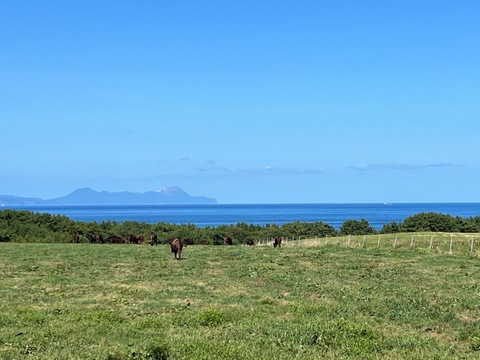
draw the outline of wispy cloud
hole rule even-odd
[[[392,171],[390,170],[399,171],[410,171],[426,169],[431,168],[438,168],[459,167],[463,167],[463,165],[454,164],[442,162],[443,163],[422,164],[418,164],[396,163],[393,162],[389,163],[365,164],[356,165],[347,167],[350,169],[360,171]]]
[[[269,166],[245,168],[223,166],[219,166],[215,161],[207,161],[201,166],[196,167],[190,166],[188,168],[166,169],[162,169],[163,174],[157,176],[164,178],[170,177],[187,178],[196,178],[201,177],[205,178],[210,177],[246,177],[283,176],[306,175],[313,175],[323,173],[323,169],[307,167],[287,166]],[[190,160],[186,158],[180,162],[187,162]]]
[[[280,166],[264,166],[266,167],[250,168],[240,168],[218,167],[210,169],[216,173],[221,175],[244,176],[272,176],[295,175],[306,175],[317,174],[323,172],[323,170],[315,168],[298,167]]]

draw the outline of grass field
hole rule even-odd
[[[435,233],[414,233],[380,234],[353,236],[347,235],[335,237],[309,238],[298,238],[291,241],[287,238],[284,239],[282,246],[302,246],[313,247],[331,245],[347,247],[382,250],[403,249],[407,249],[419,251],[427,251],[439,254],[480,256],[480,234],[476,233],[446,233],[439,232]],[[258,240],[258,245],[267,246],[271,246],[272,242],[268,239]]]
[[[376,245],[346,247],[310,241],[318,246],[296,246],[292,243],[280,249],[269,246],[190,246],[185,249],[183,261],[175,261],[167,246],[64,244],[26,244],[0,243],[0,359],[6,359],[353,359],[480,359],[480,261],[478,257],[466,255],[451,255],[405,246],[393,250],[390,245],[376,249]]]

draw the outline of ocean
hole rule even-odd
[[[338,229],[345,220],[357,220],[366,219],[375,229],[380,229],[386,224],[394,221],[398,223],[411,216],[423,212],[434,212],[467,218],[471,217],[480,216],[480,203],[394,203],[390,204],[376,203],[366,204],[238,204],[234,205],[220,204],[198,205],[138,205],[130,206],[126,205],[104,206],[46,206],[42,205],[32,206],[13,206],[0,208],[5,209],[29,210],[36,212],[65,215],[76,221],[92,222],[113,221],[119,222],[130,221],[153,223],[163,222],[178,224],[194,224],[199,227],[226,225],[241,223],[260,225],[275,224],[279,225],[296,221],[305,222],[313,222],[322,221]]]

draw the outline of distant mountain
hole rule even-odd
[[[37,205],[42,204],[44,200],[37,198],[33,198],[21,197],[5,195],[0,195],[0,206],[15,205],[24,205],[22,206]]]
[[[188,194],[179,187],[168,187],[157,191],[149,191],[144,193],[124,192],[108,192],[104,191],[98,192],[89,188],[78,189],[66,196],[48,200],[44,200],[36,198],[25,198],[13,196],[4,196],[0,195],[0,205],[8,206],[9,205],[139,205],[162,204],[215,204],[218,202],[214,199],[201,196],[192,196]]]

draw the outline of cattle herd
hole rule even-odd
[[[144,244],[145,238],[144,236],[139,236],[132,234],[128,234],[124,237],[114,236],[103,237],[102,233],[96,233],[96,234],[88,236],[89,242],[93,244],[137,244],[139,245]],[[169,242],[171,249],[175,259],[179,260],[181,259],[183,247],[194,244],[193,240],[189,239],[183,239],[175,238]],[[154,246],[158,244],[158,238],[155,232],[150,232],[148,235],[148,241],[151,246]],[[273,239],[273,247],[280,247],[283,239],[280,235]],[[77,232],[73,232],[72,243],[80,243],[80,236]],[[225,245],[233,245],[233,241],[230,236],[226,236],[222,239]],[[256,245],[252,239],[247,239],[245,245],[251,246]],[[198,244],[206,244],[203,241]]]

